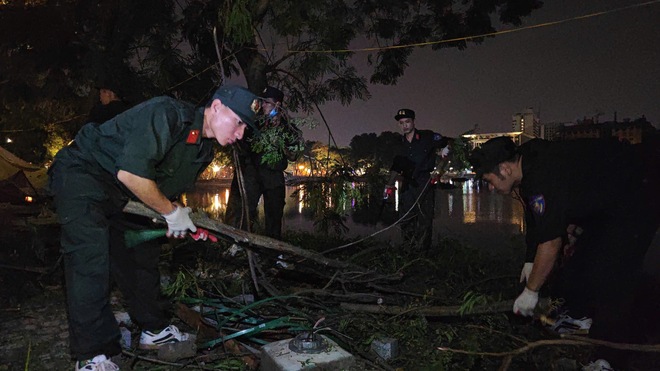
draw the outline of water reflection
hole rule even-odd
[[[434,230],[457,230],[472,225],[482,228],[488,224],[492,228],[498,228],[511,233],[523,231],[524,220],[522,204],[513,196],[504,196],[492,193],[471,180],[456,183],[454,189],[435,189],[436,197]],[[330,195],[323,203],[328,207],[336,206],[332,202],[338,202],[338,208],[348,216],[346,224],[350,229],[349,236],[361,236],[368,235],[398,219],[398,212],[399,195],[397,190],[393,203],[385,205],[359,206],[364,204],[356,200],[348,191],[347,196],[333,199]],[[185,195],[184,202],[194,209],[202,209],[214,219],[223,220],[229,195],[229,184],[199,183],[193,191]],[[306,193],[310,190],[303,186],[287,186],[283,225],[284,230],[313,230],[313,217],[310,204],[306,204]],[[387,239],[395,239],[399,236],[395,233],[385,235]],[[347,183],[346,187],[354,190],[359,184]],[[331,191],[330,185],[323,184],[321,190]],[[259,208],[259,218],[264,217],[261,202]]]

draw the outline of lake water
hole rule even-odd
[[[521,202],[514,197],[498,195],[478,186],[471,180],[464,182],[456,183],[454,189],[436,189],[436,199],[434,225],[434,242],[443,237],[458,238],[468,243],[480,245],[508,244],[513,237],[520,236],[523,230],[523,210]],[[353,210],[349,207],[343,211],[346,216],[347,235],[351,237],[360,237],[369,236],[391,225],[397,219],[396,204],[387,204],[381,214],[380,207],[364,210]],[[186,196],[185,202],[194,209],[202,208],[213,218],[219,220],[223,219],[229,193],[229,184],[225,183],[201,184]],[[314,223],[300,192],[300,186],[288,186],[283,223],[283,230],[297,230],[314,231]],[[373,237],[382,241],[400,242],[400,231],[395,226],[377,234]],[[374,220],[380,213],[380,221],[368,223],[359,221],[369,219]],[[264,217],[260,202],[259,217]],[[370,213],[370,218],[364,215]]]

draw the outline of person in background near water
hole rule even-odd
[[[87,122],[93,122],[99,124],[101,124],[130,108],[129,104],[124,101],[121,95],[121,91],[117,84],[113,82],[107,81],[98,85],[97,88],[99,92],[99,101],[91,110],[87,119]]]
[[[277,239],[281,239],[283,211],[285,204],[285,186],[284,171],[288,165],[288,161],[295,161],[297,155],[284,148],[278,150],[280,159],[274,163],[264,163],[264,153],[258,153],[251,149],[250,141],[256,133],[251,132],[237,143],[238,158],[239,164],[235,168],[234,176],[231,185],[225,220],[226,223],[238,228],[247,229],[245,217],[249,216],[251,232],[253,223],[257,216],[257,207],[259,200],[263,195],[263,200],[265,227],[265,235]],[[263,110],[266,118],[257,124],[260,131],[275,126],[283,127],[295,137],[302,137],[300,131],[288,123],[281,113],[284,93],[276,88],[269,86],[262,92],[263,104]],[[243,210],[243,199],[241,195],[238,171],[242,173],[246,204],[248,209],[247,215]]]
[[[518,187],[525,206],[527,256],[520,278],[527,284],[513,306],[514,313],[524,316],[533,316],[538,302],[539,291],[549,278],[566,245],[573,245],[572,241],[564,241],[580,227],[579,237],[573,251],[566,256],[556,276],[569,311],[565,314],[574,318],[591,317],[589,334],[592,338],[622,343],[635,343],[639,310],[633,294],[642,277],[642,267],[645,255],[658,226],[657,200],[653,194],[659,189],[657,181],[648,170],[658,167],[648,164],[651,159],[657,166],[657,153],[655,158],[640,155],[642,147],[634,147],[615,139],[579,140],[556,142],[534,139],[517,147],[509,137],[499,137],[490,140],[474,150],[470,158],[477,179],[483,179],[491,190],[507,195]],[[596,361],[585,369],[626,369],[626,354],[604,348],[596,351]]]
[[[390,171],[390,176],[385,188],[384,197],[389,197],[395,190],[395,183],[396,179],[402,179],[402,185],[400,189],[400,200],[399,209],[402,214],[410,211],[401,224],[402,232],[404,241],[421,249],[423,253],[428,253],[432,240],[432,226],[434,214],[435,192],[431,180],[431,173],[436,168],[437,150],[441,148],[442,158],[447,156],[451,139],[440,134],[427,130],[420,130],[415,128],[415,113],[412,109],[399,109],[395,117],[402,131],[401,146],[393,161]]]
[[[138,200],[163,216],[168,226],[167,237],[184,238],[188,233],[197,231],[188,214],[192,211],[175,200],[192,186],[199,175],[213,159],[214,141],[222,145],[229,145],[241,139],[247,126],[253,126],[261,102],[254,94],[239,86],[219,87],[205,107],[196,108],[191,104],[168,97],[156,97],[134,107],[100,125],[91,122],[82,127],[73,143],[58,152],[49,172],[49,186],[61,227],[61,244],[64,260],[71,352],[76,361],[75,370],[114,370],[119,369],[108,357],[121,353],[120,332],[109,301],[110,279],[111,274],[126,300],[130,316],[142,329],[139,345],[140,349],[156,349],[166,343],[188,340],[189,336],[168,323],[170,318],[160,298],[159,246],[144,244],[128,249],[124,240],[125,230],[146,228],[121,211],[130,199]]]

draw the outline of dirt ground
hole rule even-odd
[[[16,225],[16,219],[0,215],[0,338],[0,370],[68,370],[74,367],[68,353],[68,335],[62,275],[59,257],[56,227]],[[503,340],[513,348],[521,344],[519,339],[528,342],[550,338],[537,326],[532,326],[530,322],[507,313],[470,319],[430,320],[418,317],[409,317],[397,324],[390,323],[398,316],[382,319],[373,315],[345,316],[337,319],[333,326],[344,327],[349,331],[371,333],[375,336],[395,332],[409,348],[403,350],[414,354],[408,359],[395,361],[392,366],[381,366],[361,359],[355,370],[384,369],[416,370],[421,369],[436,370],[451,369],[474,370],[496,370],[502,365],[501,359],[440,354],[433,348],[423,352],[413,347],[427,347],[440,341],[449,348],[462,349],[478,349],[482,351],[502,351]],[[576,370],[588,358],[589,350],[563,347],[555,349],[532,351],[514,359],[509,370]],[[424,284],[439,290],[441,285],[466,285],[456,276],[481,270],[488,277],[489,264],[465,266],[460,256],[454,261],[445,263],[457,269],[456,275],[446,271],[441,274],[442,284],[432,278],[438,266],[430,265],[425,268],[407,270],[411,277],[399,289],[412,290]],[[649,342],[660,344],[660,304],[655,304],[640,312],[640,318],[644,318],[652,326],[656,326],[654,338],[648,338]],[[660,360],[656,353],[636,353],[631,370],[656,370]],[[173,370],[182,368],[141,361],[133,364],[135,370]],[[504,281],[514,281],[508,271],[505,276],[489,278],[480,283],[485,290]],[[653,281],[648,286],[649,302],[658,302],[660,283]],[[434,362],[425,362],[422,357],[435,357]],[[417,362],[428,366],[415,366],[414,356],[419,358]],[[510,292],[514,294],[519,289],[512,285]],[[204,369],[198,365],[192,365],[187,368]],[[502,261],[494,261],[489,265],[499,265]],[[371,322],[389,322],[389,326]],[[658,262],[651,262],[646,266],[653,266]],[[482,345],[485,338],[490,345]]]

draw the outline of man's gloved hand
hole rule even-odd
[[[209,240],[212,242],[218,242],[218,238],[212,234],[207,230],[203,228],[197,228],[197,231],[193,233],[190,233],[191,238],[196,241],[202,240],[203,241]]]
[[[523,267],[520,276],[520,282],[527,282],[531,273],[533,267],[533,263],[531,262],[526,262]]]
[[[186,236],[188,230],[194,232],[198,231],[196,227],[190,219],[189,214],[192,210],[188,207],[180,207],[179,205],[175,205],[176,209],[170,213],[163,215],[168,225],[167,237],[182,238]]]
[[[538,292],[528,289],[526,286],[523,291],[515,301],[513,307],[513,311],[515,314],[530,317],[533,315],[533,311],[538,303]]]
[[[440,150],[440,157],[444,159],[448,157],[449,153],[449,146],[446,146]]]
[[[388,185],[386,186],[385,186],[383,194],[383,199],[387,200],[388,199],[392,196],[393,196],[396,189],[396,187],[394,186]]]

